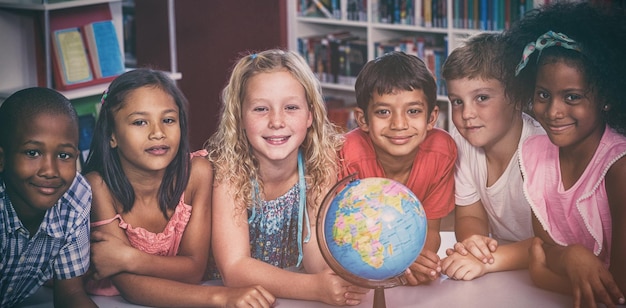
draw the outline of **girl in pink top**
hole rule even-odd
[[[626,47],[626,21],[623,10],[603,10],[587,3],[572,3],[547,6],[527,16],[507,34],[522,59],[515,71],[520,95],[527,95],[523,101],[531,101],[534,114],[545,130],[548,136],[534,136],[527,139],[520,149],[520,167],[524,180],[524,193],[532,208],[534,232],[537,237],[530,248],[530,272],[532,280],[540,287],[574,295],[574,306],[596,307],[596,300],[610,307],[625,303],[626,279],[626,187],[626,83],[624,77],[626,62],[622,54]]]
[[[207,151],[200,151],[190,156],[187,135],[187,101],[174,83],[163,73],[147,69],[138,69],[126,73],[114,80],[103,97],[101,111],[96,125],[90,152],[84,171],[93,191],[91,256],[93,276],[86,286],[89,293],[100,295],[121,295],[130,302],[148,306],[234,306],[242,304],[254,307],[268,307],[274,302],[274,297],[261,287],[231,288],[200,285],[208,260],[211,231],[211,197],[213,174],[211,165],[204,157]]]

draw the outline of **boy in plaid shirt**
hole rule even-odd
[[[97,307],[84,291],[81,277],[89,268],[89,216],[91,201],[91,189],[83,177],[77,173],[78,142],[79,138],[77,114],[68,99],[54,90],[43,88],[29,88],[14,93],[0,107],[0,295],[0,307],[15,306],[34,293],[47,281],[54,278],[54,303],[56,307]]]

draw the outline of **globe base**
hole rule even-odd
[[[374,297],[373,304],[373,308],[386,308],[386,304],[384,290],[386,289],[382,288],[375,288],[374,291]]]

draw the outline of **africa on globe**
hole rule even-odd
[[[410,189],[398,182],[384,178],[372,178],[356,179],[353,175],[339,182],[329,193],[324,200],[320,209],[317,223],[318,243],[325,259],[333,270],[346,280],[361,286],[371,288],[387,288],[403,284],[402,276],[404,272],[416,259],[423,248],[426,236],[427,222],[423,208],[420,202]]]

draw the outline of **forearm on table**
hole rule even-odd
[[[530,271],[531,279],[535,285],[543,289],[564,294],[571,295],[572,291],[571,285],[566,277],[558,274],[544,267],[540,268],[533,268],[531,265]]]
[[[195,284],[200,283],[205,271],[207,262],[206,260],[196,260],[196,258],[189,256],[164,256],[152,255],[144,252],[138,251],[137,256],[129,266],[128,272],[139,275],[148,276],[187,283]]]
[[[457,242],[461,242],[466,239],[473,235],[489,236],[488,223],[482,219],[474,216],[464,216],[459,218],[455,220],[455,234]]]
[[[320,300],[320,295],[318,295],[319,283],[315,274],[308,274],[286,270],[251,258],[244,262],[226,269],[220,269],[223,277],[224,285],[230,287],[241,287],[253,285],[260,285],[272,294],[277,297],[310,300]]]
[[[529,262],[529,249],[533,239],[527,239],[525,240],[500,246],[497,249],[493,254],[494,259],[494,263],[486,265],[489,272],[505,271],[523,269],[528,268]]]
[[[200,284],[190,284],[176,281],[153,277],[122,273],[113,277],[113,281],[123,298],[132,303],[147,306],[172,307],[206,307],[212,303],[216,304],[215,299],[219,294],[220,287],[210,286],[204,286]]]

